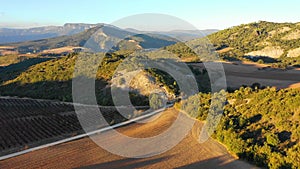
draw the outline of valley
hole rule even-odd
[[[46,168],[62,168],[66,166],[70,168],[133,168],[268,168],[272,169],[289,168],[294,169],[299,168],[300,134],[299,128],[300,66],[299,42],[300,32],[299,23],[278,23],[261,21],[232,27],[221,31],[210,30],[202,37],[197,30],[157,31],[147,32],[128,28],[124,29],[108,24],[88,25],[90,24],[68,25],[57,28],[49,28],[49,32],[57,32],[49,37],[11,42],[0,45],[0,97],[0,124],[3,128],[0,137],[0,154],[5,155],[74,136],[84,133],[74,108],[74,93],[78,92],[84,103],[89,104],[91,100],[88,96],[90,89],[85,82],[93,82],[95,87],[93,91],[96,106],[103,111],[109,125],[118,124],[147,113],[146,109],[153,111],[171,103],[175,105],[152,118],[147,119],[145,124],[134,122],[115,129],[128,137],[141,138],[153,137],[167,130],[180,114],[197,122],[184,140],[172,149],[160,155],[143,159],[133,159],[118,156],[108,152],[94,144],[90,138],[84,138],[27,153],[19,156],[0,161],[0,167],[7,168],[38,168],[42,166]],[[208,141],[198,144],[199,131],[207,124],[213,125],[218,115],[222,115],[219,122]],[[96,140],[111,143],[121,141],[108,131],[91,136]],[[226,86],[212,92],[212,85],[222,82],[212,80],[212,75],[218,75],[222,81],[223,72]],[[142,108],[124,117],[119,111],[124,108]],[[116,98],[122,101],[128,98],[123,93],[128,93],[129,105],[115,105]],[[184,92],[179,85],[185,84],[189,89],[198,88],[196,92]],[[222,69],[208,69],[206,65],[220,65]],[[79,92],[75,90],[77,80],[82,83]],[[88,109],[81,114],[90,116]],[[41,32],[47,33],[46,28],[40,28]],[[93,126],[95,130],[106,126]],[[56,162],[61,159],[67,159],[61,163]],[[39,36],[44,34],[35,34],[33,38]],[[157,67],[150,67],[155,62]],[[225,98],[218,98],[221,94]],[[164,68],[170,72],[158,68]]]

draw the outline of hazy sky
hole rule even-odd
[[[250,0],[246,1],[242,0],[104,0],[82,0],[84,1],[69,0],[1,0],[0,13],[0,27],[31,27],[47,25],[62,25],[65,23],[110,23],[127,16],[144,13],[160,13],[175,16],[191,23],[199,29],[203,29],[212,28],[221,29],[236,25],[262,20],[278,22],[300,22],[300,0]]]

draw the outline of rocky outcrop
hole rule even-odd
[[[264,57],[279,58],[284,52],[284,50],[279,46],[268,46],[263,49],[258,51],[253,51],[245,54],[245,56],[256,57],[262,56]]]

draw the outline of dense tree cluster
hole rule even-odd
[[[236,154],[241,158],[246,159],[258,165],[274,169],[283,168],[293,168],[295,169],[300,167],[300,161],[299,157],[300,149],[300,101],[300,90],[288,89],[277,90],[274,88],[269,88],[262,89],[246,87],[241,87],[240,89],[226,95],[228,101],[224,108],[223,116],[219,125],[213,136],[215,138],[226,145],[228,149]],[[180,107],[191,116],[200,120],[205,120],[209,111],[212,97],[211,94],[200,93],[191,97],[181,102],[181,104],[176,107]],[[200,105],[197,109],[195,105]]]
[[[166,50],[178,55],[179,58],[190,57],[192,56],[197,57],[196,53],[188,46],[184,43],[183,42],[179,42],[175,44],[163,48]]]

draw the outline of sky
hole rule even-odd
[[[65,23],[105,23],[109,24],[128,16],[146,13],[156,13],[169,15],[180,18],[190,23],[199,29],[222,29],[237,25],[258,21],[260,20],[276,22],[300,22],[300,12],[299,8],[300,4],[300,0],[211,0],[104,0],[82,0],[84,1],[69,0],[1,0],[0,13],[0,27],[5,27],[24,28],[51,25],[62,25]]]

